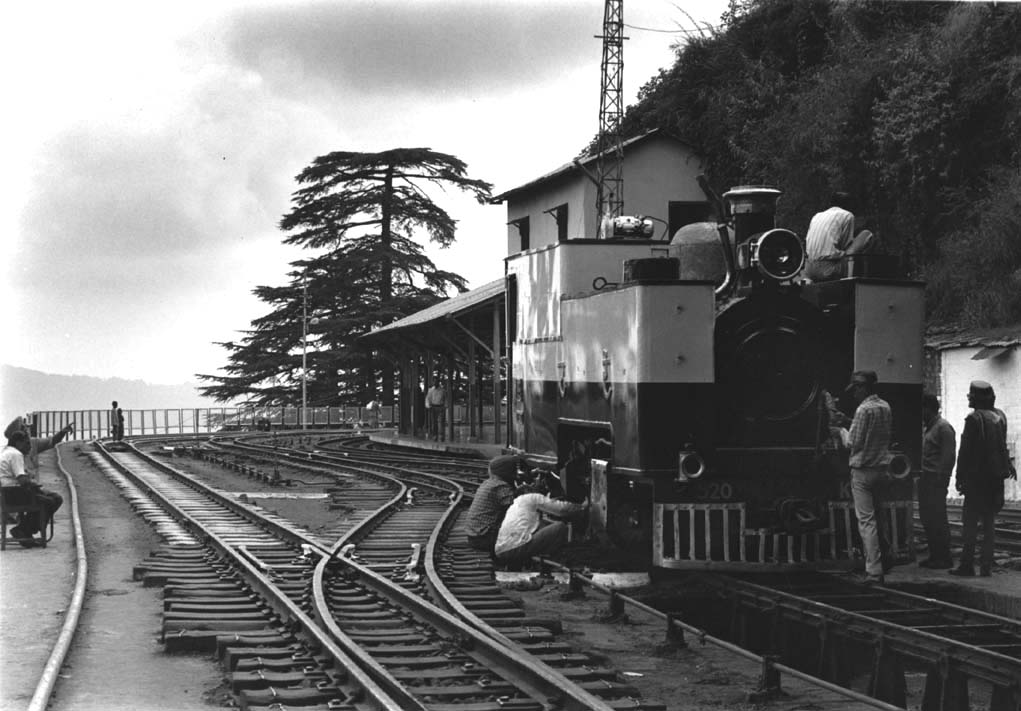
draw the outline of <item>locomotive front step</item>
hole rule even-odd
[[[763,568],[823,566],[835,568],[852,568],[861,558],[861,546],[852,501],[830,501],[828,505],[828,522],[825,528],[798,533],[762,528],[748,528],[745,503],[658,503],[654,505],[654,538],[653,565],[671,569],[748,569],[760,564]],[[890,533],[891,553],[896,561],[909,559],[912,549],[913,499],[882,502],[880,510],[884,525]]]

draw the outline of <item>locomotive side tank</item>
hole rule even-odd
[[[868,272],[835,281],[811,285],[799,277],[805,252],[799,236],[773,225],[778,189],[744,186],[725,193],[727,225],[693,225],[681,229],[670,245],[642,237],[566,241],[508,257],[508,320],[514,435],[519,448],[559,469],[564,492],[572,498],[590,497],[594,507],[588,534],[606,537],[663,568],[707,567],[846,566],[855,562],[857,541],[845,459],[832,446],[839,408],[851,415],[854,405],[843,393],[851,372],[863,368],[879,373],[879,395],[891,403],[899,455],[891,458],[891,478],[881,510],[891,531],[895,556],[910,554],[912,493],[908,473],[919,465],[922,374],[922,284]]]

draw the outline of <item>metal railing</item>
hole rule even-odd
[[[125,436],[182,434],[195,434],[266,429],[300,429],[303,425],[316,428],[354,426],[392,426],[396,407],[381,407],[377,418],[364,407],[296,408],[269,408],[247,407],[143,409],[123,410]],[[109,409],[100,410],[40,411],[29,414],[33,436],[50,437],[71,422],[75,422],[75,432],[68,439],[89,440],[113,436]]]
[[[279,429],[365,427],[393,427],[398,425],[399,412],[397,406],[382,406],[376,414],[364,407],[220,407],[198,408],[123,409],[125,436],[188,434]],[[71,422],[75,422],[75,432],[67,439],[76,440],[89,440],[113,436],[109,409],[90,410],[54,410],[32,412],[29,416],[33,436],[44,437],[52,436]],[[455,404],[453,418],[455,426],[467,422],[467,407]],[[483,408],[483,425],[493,423],[493,407]]]

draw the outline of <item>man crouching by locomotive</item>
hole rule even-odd
[[[858,405],[853,417],[849,437],[849,463],[851,474],[851,490],[865,557],[865,574],[862,581],[866,584],[884,584],[884,574],[893,568],[889,552],[889,543],[880,512],[880,489],[886,476],[892,429],[892,414],[889,404],[875,394],[878,377],[874,371],[860,370],[853,373],[847,391],[852,392]]]
[[[467,515],[466,528],[468,544],[474,549],[485,552],[492,556],[497,536],[505,514],[515,497],[515,481],[517,477],[519,463],[523,462],[524,458],[514,455],[500,455],[491,460],[488,466],[489,474],[487,478],[477,489]]]

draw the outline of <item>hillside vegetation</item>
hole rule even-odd
[[[719,191],[738,184],[770,184],[784,190],[777,223],[803,234],[813,212],[826,207],[830,192],[843,189],[857,198],[859,222],[880,235],[886,252],[899,256],[910,275],[928,280],[928,311],[932,322],[993,326],[1021,322],[1021,178],[1018,152],[1021,145],[1021,5],[1007,3],[841,2],[794,0],[756,0],[733,4],[722,29],[687,41],[674,66],[648,82],[626,114],[623,128],[628,137],[655,128],[668,130],[688,141],[709,160],[709,179]]]

